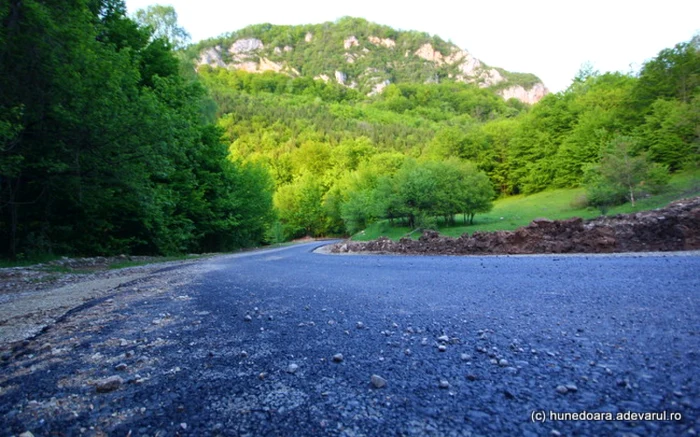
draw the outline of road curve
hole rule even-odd
[[[0,373],[0,435],[14,435],[30,430],[35,435],[201,436],[299,436],[322,435],[352,436],[591,435],[693,435],[700,430],[700,368],[700,255],[679,255],[424,257],[402,256],[334,256],[311,252],[323,242],[211,259],[191,266],[172,269],[74,313],[52,329],[3,356]],[[377,389],[371,375],[380,376],[387,384]],[[113,386],[99,385],[112,376]]]

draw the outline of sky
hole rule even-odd
[[[452,42],[487,64],[515,72],[535,73],[553,93],[568,87],[584,63],[589,63],[600,72],[637,72],[644,62],[656,56],[661,50],[689,40],[700,31],[700,1],[694,0],[503,0],[457,1],[437,0],[416,2],[376,0],[317,1],[297,0],[232,1],[227,0],[125,0],[129,13],[153,4],[172,5],[178,14],[179,22],[190,34],[194,42],[237,30],[252,24],[313,24],[336,20],[344,16],[359,17],[400,30],[415,30],[430,33]]]

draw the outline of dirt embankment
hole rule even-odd
[[[366,242],[345,241],[332,246],[330,253],[374,252],[381,253],[463,255],[468,254],[531,254],[554,253],[603,253],[694,250],[700,249],[700,197],[673,202],[663,209],[598,218],[588,221],[577,218],[559,221],[536,219],[529,225],[513,231],[476,232],[471,236],[464,234],[458,238],[442,237],[436,231],[426,230],[418,240],[404,238],[396,242],[384,237]]]

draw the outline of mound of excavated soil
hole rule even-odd
[[[442,237],[436,231],[428,230],[417,240],[403,238],[396,243],[383,236],[374,241],[362,242],[349,241],[338,243],[331,248],[331,253],[369,252],[382,253],[459,255],[464,254],[527,254],[550,253],[600,253],[695,250],[700,248],[700,197],[673,202],[663,209],[598,218],[588,221],[577,218],[560,221],[536,219],[529,225],[513,231],[476,232],[471,236],[464,234],[458,238]]]

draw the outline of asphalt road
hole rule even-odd
[[[138,297],[154,284],[145,283],[117,293],[111,300],[84,308],[106,318],[98,323],[88,317],[71,322],[71,317],[4,359],[0,392],[0,434],[134,436],[148,435],[299,436],[322,435],[356,436],[585,435],[696,435],[700,430],[700,364],[700,255],[671,255],[442,257],[329,255],[311,253],[321,242],[271,251],[206,261],[206,269],[188,272],[187,267],[159,273],[191,276],[166,290]],[[123,379],[115,388],[96,393],[95,380],[116,375]],[[387,384],[377,389],[371,382],[371,375],[381,376]],[[62,360],[60,344],[70,345]]]

